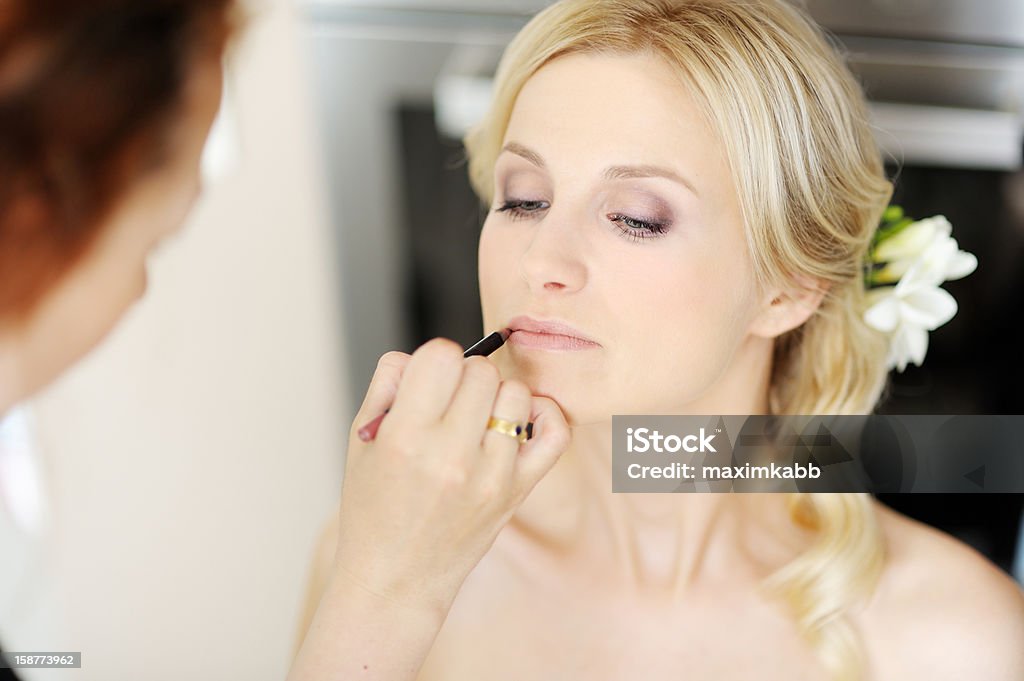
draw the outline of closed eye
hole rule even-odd
[[[609,220],[615,223],[622,236],[633,241],[640,241],[646,239],[655,238],[662,235],[668,231],[670,223],[664,222],[654,222],[642,220],[621,214],[614,213],[607,216]]]
[[[658,237],[666,233],[670,226],[671,222],[658,222],[644,220],[617,213],[608,214],[607,218],[615,225],[621,236],[635,242]],[[540,200],[507,199],[494,212],[507,214],[511,220],[515,221],[529,218],[549,208],[550,203]]]
[[[531,200],[509,199],[495,210],[499,213],[506,213],[513,220],[522,219],[547,208],[549,204],[545,201]]]

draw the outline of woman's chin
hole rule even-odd
[[[585,425],[600,420],[607,420],[611,419],[605,411],[601,411],[598,415],[595,406],[589,403],[585,397],[568,389],[564,386],[556,387],[545,381],[538,384],[526,383],[534,396],[548,399],[555,403],[561,411],[568,425],[572,426]]]
[[[611,420],[606,404],[593,404],[593,400],[596,395],[592,383],[580,382],[580,372],[565,365],[525,360],[507,354],[500,357],[493,358],[504,380],[518,380],[525,384],[533,396],[549,398],[560,408],[569,426],[589,424]]]

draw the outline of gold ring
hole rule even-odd
[[[516,439],[521,443],[525,443],[527,439],[526,425],[491,416],[488,422],[487,428]]]

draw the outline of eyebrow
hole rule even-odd
[[[699,193],[691,181],[672,170],[664,167],[653,165],[618,165],[607,168],[602,175],[607,180],[616,180],[658,177],[669,179],[688,188],[695,195],[699,197]],[[542,157],[534,151],[516,142],[508,142],[501,151],[512,153],[521,157],[541,169],[546,169],[546,165]]]
[[[519,156],[541,169],[546,169],[546,164],[540,155],[528,148],[516,142],[509,142],[502,149],[503,152],[509,152]]]
[[[605,179],[616,180],[655,177],[661,177],[671,180],[688,188],[694,195],[700,196],[693,184],[689,180],[670,169],[651,165],[636,165],[634,166],[613,166],[607,169],[604,174]]]

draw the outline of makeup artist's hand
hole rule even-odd
[[[496,366],[486,357],[462,358],[462,348],[452,340],[435,338],[412,353],[390,352],[382,356],[351,431],[341,502],[339,545],[336,555],[336,578],[351,580],[377,595],[412,606],[447,610],[466,577],[492,545],[499,532],[531,490],[569,445],[570,433],[560,408],[549,398],[533,396],[525,384],[515,380],[502,381]],[[515,422],[534,421],[533,437],[524,443],[485,427],[491,415]],[[357,428],[390,406],[374,441],[365,443],[356,434]]]

